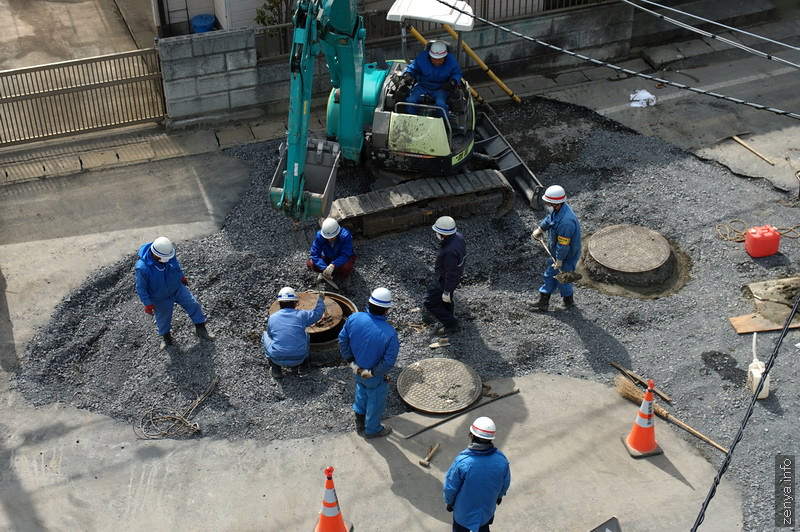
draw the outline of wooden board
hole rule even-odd
[[[783,324],[777,324],[765,318],[758,313],[751,314],[728,318],[738,334],[779,330],[783,329]],[[800,323],[796,318],[789,328],[791,329],[800,328]]]

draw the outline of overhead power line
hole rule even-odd
[[[737,28],[733,27],[683,11],[667,6],[659,4],[650,0],[638,0],[644,3],[663,9],[677,13],[699,20],[703,22],[721,27],[739,34],[747,35],[753,37],[791,49],[798,51],[800,51],[800,47],[795,46],[779,41]]]
[[[771,112],[778,115],[800,120],[800,114],[747,101],[679,83],[631,70],[583,55],[573,51],[559,47],[529,36],[525,35],[464,10],[443,0],[436,1],[476,20],[502,31],[561,53],[569,55],[590,63],[609,68],[620,72],[684,90],[747,106],[759,110]]]
[[[637,4],[629,0],[620,0],[621,2],[652,15],[660,19],[680,27],[714,40],[724,43],[752,54],[769,60],[788,65],[792,67],[800,69],[800,65],[753,48],[743,44],[700,29],[690,25],[660,14]]]

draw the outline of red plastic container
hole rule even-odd
[[[767,225],[759,227],[753,227],[748,230],[745,237],[745,251],[752,257],[764,257],[773,255],[778,252],[780,240],[780,233],[772,226]]]

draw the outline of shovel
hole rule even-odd
[[[317,286],[321,285],[322,281],[324,281],[331,285],[334,289],[339,290],[341,290],[340,289],[337,283],[331,278],[324,276],[324,274],[320,273],[317,277],[316,282]]]
[[[560,269],[558,269],[559,273],[554,277],[559,283],[564,284],[569,284],[582,279],[582,274],[576,272],[568,271],[563,271]],[[542,246],[555,264],[555,259],[542,239],[535,238],[535,240],[539,241]]]

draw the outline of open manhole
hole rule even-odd
[[[584,257],[584,264],[590,277],[595,281],[611,284],[619,284],[638,287],[644,287],[663,284],[672,276],[676,266],[676,258],[668,241],[659,233],[645,227],[630,225],[613,225],[599,230],[590,237],[587,246],[587,252]]]
[[[356,305],[350,300],[342,295],[330,292],[323,292],[325,304],[325,313],[320,321],[306,328],[310,336],[311,350],[310,357],[312,361],[322,362],[332,360],[338,353],[338,336],[343,327],[346,320],[349,316],[357,311]],[[298,292],[299,301],[296,308],[302,310],[313,310],[316,306],[318,294],[308,292]],[[269,316],[281,309],[276,299],[269,308]]]
[[[466,408],[480,398],[482,391],[482,380],[475,370],[460,361],[443,358],[431,358],[415,362],[405,368],[398,377],[397,384],[398,393],[402,400],[412,408],[426,413],[437,414],[457,412]]]

